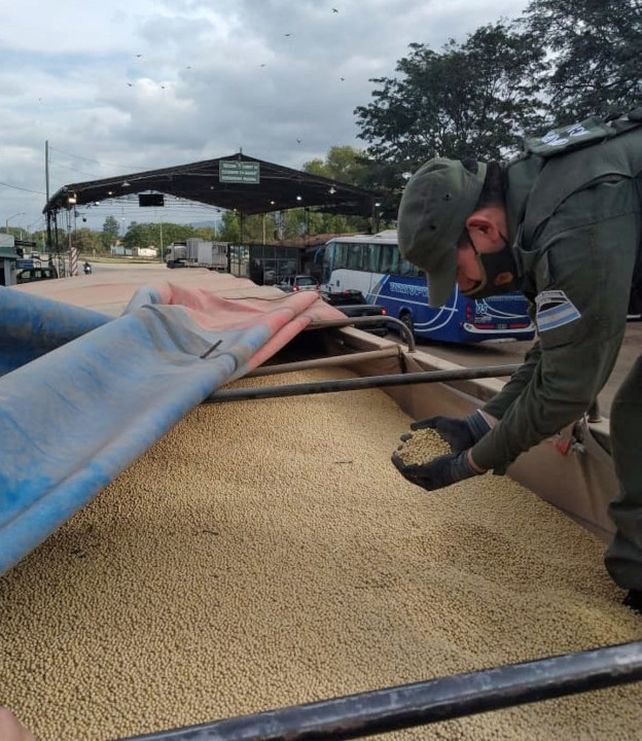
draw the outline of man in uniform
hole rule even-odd
[[[395,452],[393,462],[406,479],[431,491],[491,470],[501,474],[518,455],[582,417],[608,379],[617,357],[625,329],[630,297],[639,302],[642,292],[641,219],[642,201],[642,107],[610,123],[596,118],[551,132],[543,138],[526,140],[526,154],[507,164],[435,159],[424,164],[407,183],[399,208],[398,232],[401,254],[427,273],[430,306],[444,306],[457,283],[462,294],[476,299],[518,288],[528,297],[539,337],[520,368],[498,394],[468,418],[433,417],[413,424],[413,428],[432,427],[451,445],[452,453],[418,465],[405,465]],[[624,603],[642,612],[642,354],[620,387],[611,407],[611,446],[621,492],[608,508],[617,530],[604,559],[614,581],[629,592]]]

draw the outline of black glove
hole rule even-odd
[[[422,464],[405,464],[396,451],[392,456],[393,463],[399,471],[408,481],[429,491],[442,488],[457,482],[482,473],[473,469],[468,460],[468,451],[462,451],[457,453],[441,456]]]
[[[411,430],[432,428],[450,445],[452,452],[459,452],[470,448],[492,428],[481,413],[476,412],[469,416],[462,418],[457,418],[442,416],[435,416],[413,422],[410,426]],[[409,439],[411,435],[407,433],[401,437],[402,443]]]
[[[637,590],[631,589],[624,600],[623,604],[628,607],[635,612],[642,616],[642,590]]]

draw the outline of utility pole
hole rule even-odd
[[[51,212],[47,210],[46,218],[47,222],[46,226],[47,236],[47,244],[46,248],[49,255],[49,265],[53,264],[52,250],[51,217]],[[49,168],[49,148],[48,139],[45,142],[45,169],[46,191],[46,203],[49,204],[50,191]]]
[[[160,246],[159,250],[160,260],[161,264],[163,261],[163,228],[162,219],[159,223],[160,239]]]
[[[45,142],[45,167],[46,189],[46,200],[48,204],[50,194],[49,168],[49,148],[48,139]]]

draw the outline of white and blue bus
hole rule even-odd
[[[389,230],[372,235],[340,236],[327,241],[323,249],[323,270],[321,290],[331,294],[347,291],[360,291],[368,303],[376,304],[384,307],[388,315],[400,319],[411,329],[416,337],[444,342],[471,343],[492,340],[529,340],[535,335],[535,329],[527,312],[527,300],[518,292],[477,300],[465,298],[456,287],[446,305],[436,309],[428,306],[428,290],[425,273],[401,257],[398,247],[396,231]]]

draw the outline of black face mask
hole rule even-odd
[[[511,292],[517,290],[517,267],[511,249],[508,244],[508,239],[502,235],[505,244],[502,249],[493,253],[479,253],[475,247],[470,235],[467,236],[472,246],[482,273],[482,280],[470,290],[461,292],[465,297],[476,299],[486,298],[490,296]],[[497,285],[495,281],[499,275],[507,273],[511,274],[512,280]]]

